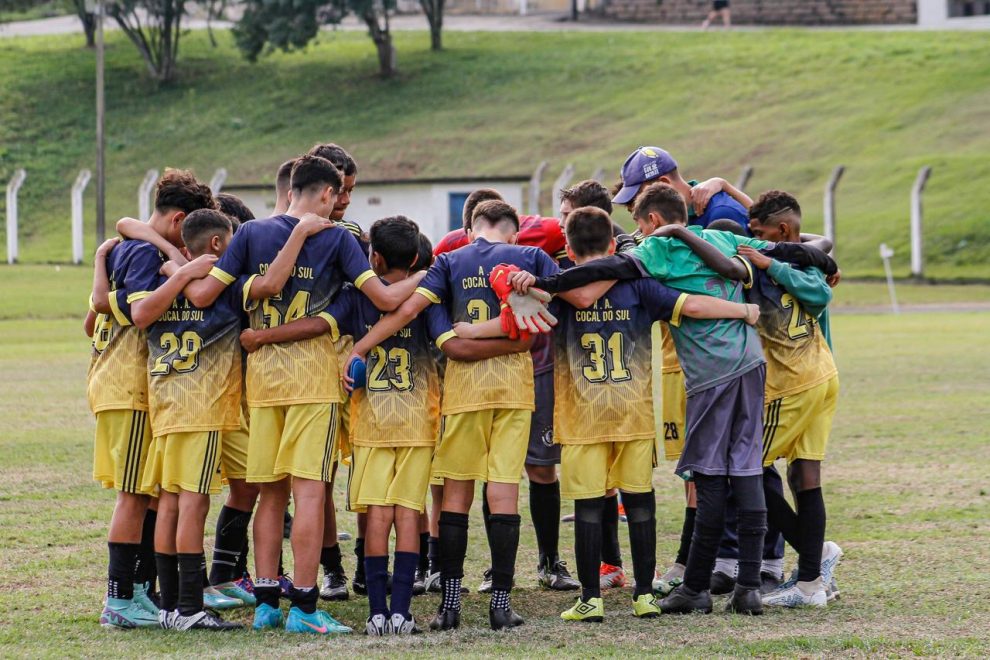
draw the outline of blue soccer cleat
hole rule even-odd
[[[260,630],[277,629],[283,627],[284,623],[283,615],[280,609],[269,605],[265,603],[256,606],[253,624],[252,626],[254,630]]]
[[[287,632],[298,633],[318,634],[322,635],[348,633],[352,632],[351,628],[342,624],[336,620],[328,613],[320,609],[311,614],[306,614],[296,607],[291,607],[285,628]]]

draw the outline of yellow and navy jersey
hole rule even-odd
[[[352,394],[350,440],[353,445],[394,447],[434,445],[439,432],[440,414],[440,378],[430,348],[436,338],[452,330],[443,308],[432,305],[408,325],[369,351],[366,363],[366,386]],[[322,315],[330,324],[332,338],[350,334],[358,341],[381,319],[382,314],[369,299],[353,287],[347,287]]]
[[[452,323],[462,322],[481,323],[500,316],[500,304],[498,298],[489,285],[489,275],[495,266],[503,263],[515,265],[538,276],[555,274],[560,269],[548,254],[539,248],[497,243],[478,238],[472,243],[454,251],[439,255],[416,291],[434,303],[443,305]],[[444,385],[443,413],[448,414],[489,409],[534,409],[533,361],[528,353],[515,353],[473,362],[447,361]],[[442,343],[444,336],[437,340]]]
[[[300,318],[320,315],[348,281],[360,287],[373,276],[367,255],[362,252],[357,241],[347,229],[335,226],[307,238],[297,259],[291,276],[280,294],[261,301],[251,302],[244,298],[252,329],[268,329]],[[253,407],[315,403],[341,402],[338,364],[331,337],[325,334],[315,338],[282,344],[267,344],[248,356],[246,383],[248,403]],[[298,220],[287,214],[243,224],[212,272],[212,276],[229,286],[239,277],[264,274],[288,239]]]
[[[641,279],[618,282],[589,309],[577,309],[562,301],[554,301],[559,323],[554,333],[555,347],[555,372],[554,439],[560,444],[582,444],[623,441],[654,437],[656,431],[652,400],[652,378],[651,357],[653,353],[651,327],[655,321],[665,321],[675,326],[679,325],[681,308],[687,296],[652,280]]]
[[[230,431],[239,428],[242,379],[239,337],[242,301],[240,287],[230,287],[208,308],[197,308],[180,295],[171,306],[147,331],[150,417],[154,436],[158,437],[169,433],[207,431]]]
[[[87,386],[89,404],[94,413],[114,409],[148,410],[148,396],[147,367],[148,349],[145,331],[132,326],[131,305],[136,301],[146,297],[157,287],[160,279],[159,270],[164,260],[163,256],[151,243],[135,240],[127,240],[115,247],[107,257],[107,271],[109,279],[111,313],[98,315],[95,324]]]
[[[665,322],[660,322],[662,361],[662,373],[675,373],[681,371],[680,363],[678,359],[672,331],[669,325]]]
[[[370,241],[369,237],[357,223],[346,220],[341,220],[337,222],[337,224],[348,231],[357,240],[362,252],[366,255],[370,255]]]
[[[757,326],[767,363],[766,378],[766,400],[770,401],[803,392],[831,379],[837,372],[833,357],[817,319],[831,300],[832,293],[821,271],[816,268],[798,269],[775,259],[767,270],[752,269],[752,285],[747,292],[747,300],[760,306],[760,317]]]

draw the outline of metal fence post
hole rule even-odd
[[[836,223],[834,197],[837,186],[844,172],[844,165],[839,165],[834,168],[825,189],[824,198],[824,231],[825,237],[831,241],[833,248],[830,254],[834,256],[836,252]]]
[[[753,173],[754,169],[751,165],[745,165],[742,169],[735,186],[739,191],[744,191],[750,180]]]
[[[923,224],[922,199],[924,190],[933,169],[929,166],[924,166],[919,171],[912,188],[911,199],[910,231],[911,235],[911,276],[919,280],[923,277],[924,265],[923,238]]]
[[[605,168],[600,167],[595,170],[591,176],[591,180],[597,181],[604,184]]]
[[[71,196],[71,221],[72,243],[72,263],[81,264],[83,260],[83,198],[84,192],[91,178],[91,171],[83,168],[79,173],[72,187]]]
[[[7,214],[6,221],[7,243],[7,258],[8,264],[14,264],[18,258],[18,212],[17,199],[18,193],[26,177],[26,171],[22,169],[17,169],[6,187],[6,204]]]
[[[228,173],[226,169],[221,167],[216,170],[210,181],[209,186],[213,194],[215,195],[221,191],[222,187],[227,179]]]
[[[552,214],[556,215],[560,206],[561,200],[561,192],[571,181],[574,175],[575,169],[573,165],[568,163],[553,184],[552,197],[552,202],[553,206],[551,210]]]
[[[540,206],[539,202],[541,189],[542,177],[548,166],[548,162],[544,160],[540,162],[534,171],[529,183],[529,189],[528,212],[531,215],[539,215],[540,211]]]
[[[139,187],[138,196],[139,219],[145,223],[150,219],[151,211],[151,192],[155,185],[159,176],[158,170],[150,169],[147,172]]]

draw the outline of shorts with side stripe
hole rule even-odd
[[[94,447],[93,478],[107,488],[111,488],[121,492],[135,494],[150,494],[142,489],[142,479],[151,438],[151,428],[147,411],[123,409],[96,412],[96,429]]]
[[[803,392],[771,401],[765,405],[763,441],[763,464],[768,467],[778,458],[785,458],[788,463],[801,459],[821,461],[825,458],[826,449],[838,400],[839,386],[838,376],[834,376],[829,380]]]
[[[172,432],[152,439],[143,480],[143,489],[150,493],[160,489],[170,493],[177,493],[181,490],[206,495],[219,493],[221,489],[220,468],[223,435],[221,431]]]
[[[267,407],[252,407],[250,411],[247,481],[253,483],[270,483],[291,476],[330,483],[332,479],[334,464],[337,458],[337,445],[339,414],[337,403],[309,403]]]
[[[247,473],[247,456],[249,441],[248,411],[243,406],[240,413],[239,429],[224,432],[222,437],[221,468],[222,476],[225,481],[231,479],[246,479]]]

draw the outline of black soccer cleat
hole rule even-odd
[[[758,615],[762,615],[763,611],[762,596],[759,588],[749,588],[736,585],[734,589],[733,593],[730,597],[726,606],[726,611],[739,614]]]
[[[707,614],[712,613],[712,601],[710,592],[706,590],[695,592],[683,583],[660,602],[661,612],[665,614],[688,614],[697,612]]]
[[[711,578],[711,584],[710,591],[711,595],[724,595],[732,592],[735,586],[735,579],[732,577],[720,571],[713,571]]]
[[[517,627],[524,624],[524,620],[509,607],[507,608],[489,609],[490,626],[492,630],[500,630]]]
[[[431,621],[429,626],[431,631],[440,631],[453,630],[459,628],[460,622],[460,610],[455,610],[439,609],[434,617]]]
[[[760,576],[761,580],[760,592],[765,595],[774,591],[783,583],[779,576],[773,574],[768,572],[761,572]]]

